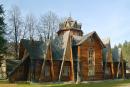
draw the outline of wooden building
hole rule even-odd
[[[103,80],[104,78],[104,73],[103,58],[102,53],[103,55],[103,48],[105,48],[105,46],[102,41],[98,35],[95,31],[89,33],[83,36],[83,33],[81,29],[81,24],[69,17],[68,19],[59,25],[59,31],[57,32],[58,36],[55,39],[51,40],[47,40],[46,42],[42,41],[38,41],[22,39],[20,43],[19,58],[18,62],[14,68],[12,69],[7,69],[10,70],[8,74],[9,80],[10,82],[21,81],[43,82],[71,81],[76,82],[84,81],[99,80]],[[109,67],[110,66],[111,68],[111,63],[107,66]]]
[[[111,46],[110,42],[110,38],[106,38],[101,40],[103,41],[103,42],[106,48],[103,48],[103,65],[104,75],[104,79],[113,79],[114,77],[113,63],[112,54]]]
[[[47,48],[46,44],[43,42],[30,40],[26,40],[22,39],[20,43],[19,58],[19,63],[15,66],[14,64],[14,69],[8,74],[9,76],[9,80],[10,82],[19,81],[39,81],[39,79],[41,71],[43,62]],[[14,61],[16,61],[15,59]]]
[[[112,52],[113,62],[114,76],[114,78],[118,78],[116,79],[121,78],[125,78],[126,76],[126,62],[123,58],[122,52],[121,48],[114,48]]]

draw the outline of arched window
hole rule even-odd
[[[90,77],[95,75],[95,52],[93,48],[89,48],[88,53],[88,76],[90,76]]]

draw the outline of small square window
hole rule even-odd
[[[51,76],[50,75],[50,67],[49,66],[45,66],[44,73],[45,77]]]
[[[64,66],[63,69],[63,73],[62,71],[63,76],[69,76],[70,74],[70,67],[68,66]]]

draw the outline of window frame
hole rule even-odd
[[[88,76],[91,76],[89,77],[94,76],[95,76],[95,51],[93,47],[90,47],[88,50]]]
[[[45,65],[44,74],[45,77],[47,77],[51,76],[50,69],[49,65]]]
[[[70,76],[70,66],[63,66],[63,68],[62,75],[67,77]]]

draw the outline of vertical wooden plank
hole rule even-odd
[[[70,36],[70,32],[69,30],[69,35],[65,38],[67,38],[67,42],[65,43],[65,47],[63,55],[62,61],[60,69],[59,78],[59,80],[60,82],[61,78],[63,68],[66,55],[68,45],[68,41]]]
[[[80,46],[78,46],[78,52],[77,65],[77,82],[75,83],[79,83],[80,81],[80,65],[79,67],[80,63],[79,65],[80,61]]]

